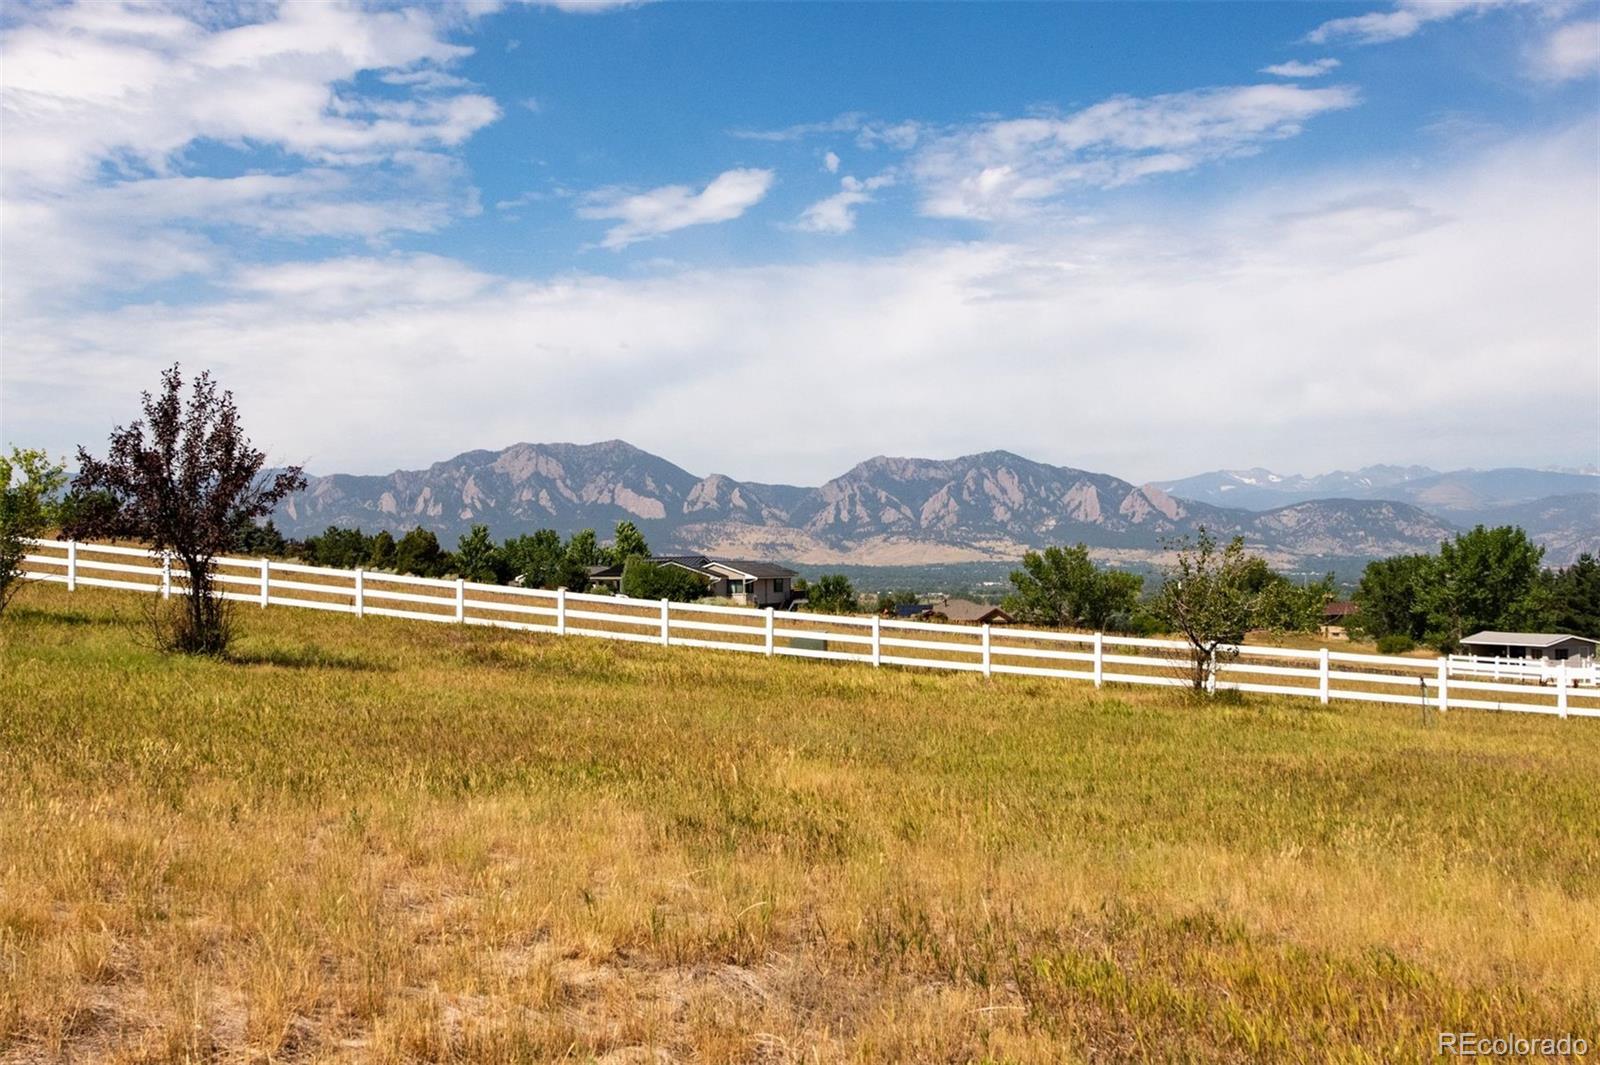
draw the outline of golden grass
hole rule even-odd
[[[1460,712],[1424,721],[1415,710],[1250,698],[1195,704],[1177,692],[1105,690],[1055,681],[922,673],[247,607],[232,662],[161,657],[141,643],[137,595],[37,587],[5,616],[0,711],[0,1061],[710,1061],[1407,1060],[1427,1056],[1440,1029],[1532,1035],[1572,1032],[1600,1041],[1600,729],[1596,722]]]

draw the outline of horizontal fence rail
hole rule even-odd
[[[229,601],[353,614],[729,651],[771,657],[790,657],[1001,675],[1179,688],[1193,685],[1194,669],[1189,645],[1181,641],[988,625],[978,626],[650,600],[409,576],[373,570],[344,570],[262,559],[216,558],[216,594]],[[1558,664],[1553,670],[1507,669],[1488,675],[1461,657],[1432,659],[1246,645],[1231,649],[1203,668],[1205,688],[1316,699],[1324,705],[1336,700],[1419,706],[1441,710],[1470,709],[1600,717],[1600,689],[1593,670]],[[65,541],[35,540],[24,558],[26,578],[67,585],[128,590],[165,596],[188,594],[182,563],[144,549]]]

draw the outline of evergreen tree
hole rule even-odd
[[[440,577],[446,572],[449,560],[432,531],[418,527],[407,532],[396,544],[394,567],[398,573],[427,577]]]
[[[365,566],[375,569],[386,570],[394,568],[396,556],[396,541],[390,532],[384,530],[372,537],[368,547]]]
[[[1584,553],[1571,565],[1556,572],[1551,579],[1552,615],[1555,630],[1600,640],[1600,563],[1592,554]]]
[[[612,564],[624,563],[631,558],[637,557],[650,558],[651,551],[643,536],[633,522],[625,520],[617,523],[614,534],[614,539],[611,549]]]
[[[499,549],[491,539],[486,525],[474,524],[468,533],[460,537],[454,558],[456,574],[469,581],[480,583],[501,583],[504,562]]]

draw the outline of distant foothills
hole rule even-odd
[[[451,539],[482,523],[498,538],[549,528],[565,535],[631,520],[658,549],[824,565],[890,566],[1016,560],[1028,549],[1082,542],[1102,561],[1160,562],[1167,542],[1205,527],[1220,537],[1242,536],[1250,548],[1280,568],[1429,551],[1457,530],[1478,524],[1519,526],[1546,550],[1546,565],[1568,565],[1582,552],[1600,553],[1600,475],[1520,469],[1440,472],[1420,467],[1377,466],[1316,477],[1281,476],[1265,470],[1223,471],[1139,486],[1107,474],[1042,464],[1002,450],[945,460],[875,457],[818,487],[743,482],[718,474],[701,477],[618,439],[594,444],[516,444],[498,451],[471,451],[422,469],[379,475],[310,475],[306,489],[284,501],[274,519],[291,538],[313,535],[332,525],[398,533],[419,526]]]

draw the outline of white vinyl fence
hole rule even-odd
[[[1545,684],[1558,684],[1564,672],[1570,684],[1600,685],[1600,660],[1590,658],[1572,662],[1547,660],[1534,658],[1515,658],[1460,655],[1450,655],[1447,659],[1449,675],[1486,678],[1494,680],[1525,680]]]
[[[783,612],[766,609],[636,599],[406,576],[371,570],[343,570],[264,560],[218,559],[216,579],[224,599],[245,603],[469,625],[739,652],[919,668],[1079,680],[1094,683],[1182,687],[1190,685],[1189,645],[1180,641],[1082,633]],[[1458,680],[1452,661],[1244,645],[1212,666],[1208,688],[1316,699],[1323,705],[1335,699],[1450,709],[1476,709],[1600,717],[1600,688],[1560,668],[1551,684],[1521,675],[1493,680]],[[25,564],[28,578],[67,585],[123,589],[166,596],[187,593],[183,572],[173,561],[142,549],[60,541],[31,541]]]

